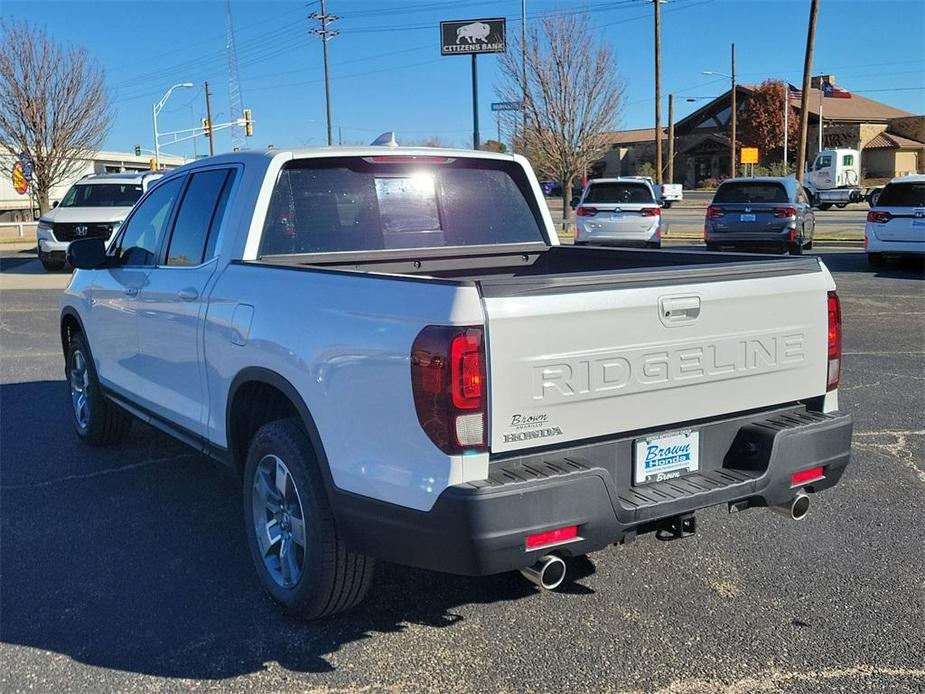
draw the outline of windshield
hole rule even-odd
[[[281,172],[270,201],[261,244],[261,255],[460,246],[513,243],[543,242],[542,218],[523,169],[513,162],[439,157],[413,159],[400,156],[296,160],[288,164]]]
[[[891,183],[886,186],[880,195],[877,202],[877,207],[921,207],[925,206],[925,181],[921,182],[907,182]]]
[[[142,185],[134,183],[128,184],[95,184],[85,183],[72,186],[60,203],[59,207],[132,207],[142,195]]]
[[[592,183],[583,202],[588,203],[609,203],[654,204],[655,200],[649,186],[642,183],[620,182],[604,182],[600,183]]]
[[[713,203],[785,203],[789,201],[786,188],[782,184],[770,182],[759,182],[731,182],[723,183],[716,192]]]

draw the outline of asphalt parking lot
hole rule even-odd
[[[543,594],[516,573],[474,580],[382,564],[368,601],[354,611],[323,622],[304,624],[285,619],[257,584],[245,544],[239,492],[235,478],[152,429],[136,424],[126,446],[109,449],[84,448],[71,431],[57,323],[58,295],[67,275],[46,275],[25,255],[0,258],[0,456],[0,662],[2,692],[126,691],[357,692],[450,691],[660,692],[674,694],[777,692],[925,692],[925,316],[925,273],[921,262],[892,264],[872,272],[860,250],[827,249],[821,255],[835,274],[843,304],[845,338],[841,406],[856,417],[855,455],[842,484],[818,496],[801,524],[759,509],[731,516],[719,507],[699,514],[698,536],[665,544],[649,536],[576,563],[565,591]]]

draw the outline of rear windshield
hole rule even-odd
[[[445,247],[512,243],[543,242],[542,219],[524,170],[514,162],[466,159],[422,158],[415,161],[376,162],[356,157],[297,160],[283,167],[271,198],[262,236],[261,255]]]
[[[100,184],[76,184],[66,193],[59,206],[64,207],[132,207],[142,195],[142,184]]]
[[[925,206],[925,181],[921,182],[901,182],[888,184],[881,193],[877,202],[877,207],[921,207]]]
[[[729,182],[721,184],[714,197],[713,203],[784,203],[788,202],[787,190],[782,184],[770,182],[744,182]]]
[[[603,182],[591,184],[583,203],[636,203],[643,204],[655,202],[651,189],[643,183],[621,182]]]

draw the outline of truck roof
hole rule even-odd
[[[82,184],[99,184],[112,183],[141,182],[146,178],[163,176],[165,172],[143,171],[96,174],[89,174],[78,180],[77,183]]]
[[[276,148],[268,150],[243,150],[236,152],[218,155],[210,158],[197,160],[194,165],[201,165],[205,162],[214,163],[225,161],[231,162],[251,159],[271,159],[279,156],[288,159],[299,159],[333,157],[408,156],[445,156],[457,158],[474,158],[512,161],[517,157],[513,153],[498,153],[479,150],[425,147],[396,147],[363,145],[365,146],[339,146],[304,148]]]

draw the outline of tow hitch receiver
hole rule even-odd
[[[696,520],[694,514],[687,514],[666,519],[660,523],[656,531],[656,539],[663,541],[669,541],[681,539],[692,536],[696,533]]]

